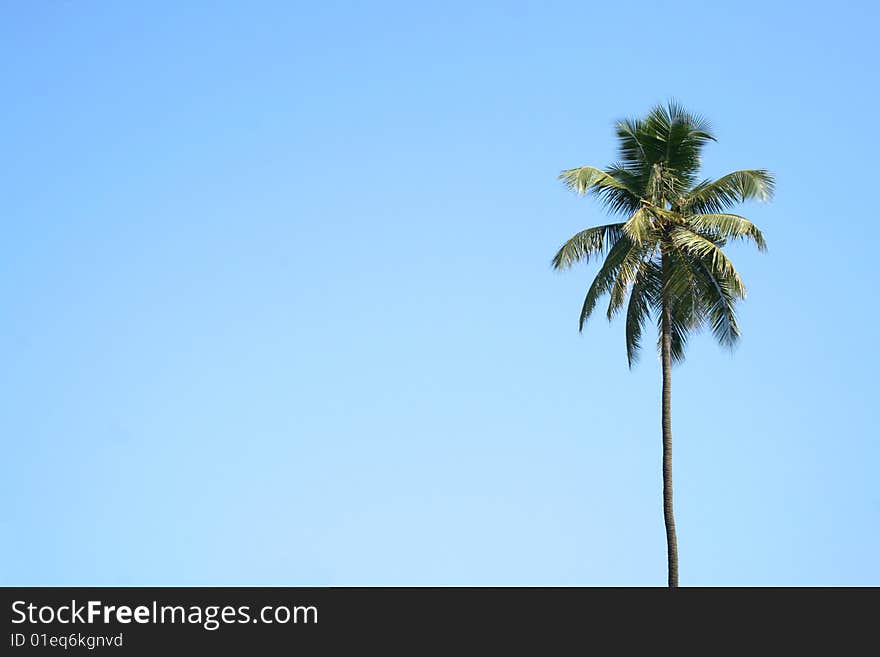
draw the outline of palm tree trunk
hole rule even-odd
[[[678,587],[678,556],[673,504],[672,455],[671,402],[671,315],[667,297],[664,292],[662,302],[661,343],[662,377],[662,433],[663,447],[662,451],[663,495],[663,505],[667,544],[668,587]]]

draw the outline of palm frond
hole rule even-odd
[[[706,303],[701,291],[704,286],[699,280],[700,273],[693,263],[697,259],[674,243],[668,242],[665,246],[662,288],[663,299],[660,300],[658,311],[662,320],[663,302],[666,305],[670,324],[671,346],[671,357],[674,362],[682,362],[685,356],[685,349],[690,332],[699,328],[706,317]],[[662,333],[658,338],[658,349],[662,349]],[[662,322],[657,325],[662,329]]]
[[[646,208],[642,206],[623,224],[622,231],[633,243],[640,245],[647,240],[653,229],[651,221],[651,216]]]
[[[761,169],[735,171],[714,181],[705,180],[678,199],[677,204],[684,210],[688,210],[695,213],[721,213],[731,206],[752,199],[766,201],[772,198],[775,188],[775,181],[773,177],[768,171]]]
[[[687,131],[683,134],[696,136],[705,139],[715,141],[711,124],[704,116],[690,112],[680,103],[675,100],[671,100],[665,104],[659,105],[652,109],[648,116],[647,123],[651,124],[664,131],[667,136],[672,133],[675,126],[684,126]]]
[[[705,315],[703,300],[701,296],[698,275],[691,261],[693,257],[678,247],[673,246],[667,254],[670,261],[670,266],[664,284],[664,290],[673,315],[681,324],[689,330],[699,328]]]
[[[722,279],[730,280],[739,298],[745,298],[745,288],[735,268],[719,246],[703,236],[683,226],[674,226],[669,233],[669,238],[673,244],[687,255],[706,260],[713,274]]]
[[[615,244],[608,253],[602,266],[593,281],[585,297],[580,316],[579,325],[579,330],[583,331],[584,325],[602,296],[610,291],[617,277],[618,272],[631,251],[638,248],[623,235]]]
[[[708,262],[699,259],[692,263],[701,275],[697,278],[702,284],[702,294],[706,304],[706,313],[713,335],[723,345],[731,347],[738,341],[740,333],[735,312],[735,304],[738,297],[736,281],[729,278],[718,278],[713,273]]]
[[[659,105],[652,110],[645,121],[646,129],[652,131],[664,148],[662,160],[664,170],[671,173],[671,186],[679,193],[692,184],[701,162],[701,152],[706,143],[715,140],[708,123],[704,118],[688,112],[678,103],[672,101],[664,105]]]
[[[625,334],[628,365],[631,369],[637,361],[641,345],[641,340],[645,323],[650,315],[654,291],[659,272],[655,264],[650,261],[642,261],[631,289],[626,317]]]
[[[604,170],[622,184],[636,197],[640,198],[644,196],[648,180],[647,172],[641,167],[628,167],[622,163],[615,163]]]
[[[620,180],[610,173],[597,168],[587,166],[562,171],[558,177],[568,187],[577,193],[582,195],[593,193],[613,213],[633,212],[638,206],[638,196],[628,186],[626,181]]]
[[[652,164],[657,161],[659,151],[656,142],[651,140],[649,136],[645,134],[644,121],[640,119],[624,119],[617,122],[615,130],[618,141],[618,152],[620,161],[628,168],[649,169]]]
[[[651,258],[656,242],[656,238],[642,243],[633,242],[633,246],[622,260],[610,289],[609,295],[610,299],[606,315],[610,321],[623,306],[626,301],[626,296],[630,286],[634,281],[642,265]]]
[[[598,226],[587,229],[576,234],[565,243],[558,251],[552,261],[552,265],[556,270],[566,269],[580,261],[589,262],[593,255],[600,255],[613,247],[622,234],[623,223],[618,223]]]
[[[739,238],[747,238],[752,240],[760,251],[766,251],[767,245],[762,233],[751,221],[739,215],[723,213],[715,214],[699,214],[687,216],[687,221],[694,230],[704,234],[708,233],[719,240]]]

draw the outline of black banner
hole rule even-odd
[[[614,654],[638,649],[688,645],[710,649],[735,645],[753,648],[807,643],[813,649],[825,641],[837,648],[871,638],[876,623],[877,589],[677,589],[495,588],[7,588],[3,590],[5,623],[4,654],[63,654],[71,651],[110,654],[204,654],[215,651],[249,654],[301,652],[305,654],[349,654],[353,652],[391,650],[416,654],[441,648],[457,655],[525,647],[540,654],[610,654],[603,647],[614,646]]]

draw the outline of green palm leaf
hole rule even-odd
[[[627,180],[616,178],[614,169],[608,172],[592,167],[587,166],[563,171],[559,174],[559,178],[569,188],[581,195],[585,195],[591,193],[597,196],[612,213],[622,213],[631,212],[638,208],[639,202],[638,195],[630,187]]]
[[[744,238],[751,239],[760,251],[766,251],[767,245],[762,233],[753,223],[744,217],[734,214],[721,213],[717,214],[699,214],[688,216],[687,221],[694,230],[703,234],[708,233],[720,240],[736,238]]]
[[[622,234],[623,223],[598,226],[587,229],[578,233],[568,240],[559,250],[552,260],[552,265],[556,270],[565,269],[580,261],[589,262],[592,256],[601,254],[612,247],[619,239]]]
[[[645,323],[650,315],[651,308],[656,299],[656,293],[659,288],[659,272],[654,264],[649,261],[642,261],[631,289],[626,317],[625,333],[628,364],[630,368],[637,362]]]
[[[697,185],[678,200],[678,204],[681,209],[697,213],[718,213],[723,212],[732,205],[754,199],[761,201],[767,201],[771,199],[775,190],[775,181],[773,177],[768,171],[761,169],[735,171],[714,181],[704,181]]]
[[[703,236],[687,228],[676,226],[669,231],[671,243],[686,254],[706,261],[713,274],[725,280],[730,280],[741,299],[745,297],[745,288],[735,268],[719,246]]]
[[[735,311],[735,304],[738,297],[736,281],[730,279],[718,278],[714,275],[706,262],[697,260],[694,265],[703,276],[698,277],[702,284],[702,293],[707,304],[706,313],[714,336],[724,346],[732,347],[738,341],[740,334]]]
[[[622,232],[634,243],[640,245],[647,240],[649,236],[653,231],[653,227],[650,214],[646,207],[641,207],[622,225]]]
[[[655,248],[656,240],[651,240],[644,243],[638,243],[632,242],[632,246],[622,260],[620,265],[617,269],[614,281],[610,288],[609,294],[610,298],[606,315],[609,320],[623,307],[630,285],[634,282],[641,267],[646,261],[645,255]]]
[[[599,299],[611,290],[617,278],[618,273],[632,251],[639,249],[625,237],[621,237],[610,250],[603,264],[590,287],[585,298],[580,315],[579,330],[582,331],[587,320],[597,304]]]

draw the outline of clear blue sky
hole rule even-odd
[[[776,202],[742,209],[766,231],[769,253],[730,248],[750,291],[740,315],[745,337],[733,357],[704,334],[693,340],[687,363],[673,372],[676,499],[683,584],[880,584],[880,446],[877,439],[877,306],[873,198],[878,169],[876,9],[873,3],[703,2],[559,3],[7,2],[0,9],[2,243],[0,261],[1,584],[115,584],[665,584],[665,552],[660,493],[660,372],[652,349],[628,372],[621,324],[597,319],[579,336],[577,317],[591,268],[557,275],[548,264],[557,246],[578,229],[604,221],[598,205],[567,192],[555,179],[559,169],[614,160],[613,120],[673,97],[713,120],[720,141],[706,152],[705,174],[765,166],[779,177]]]

